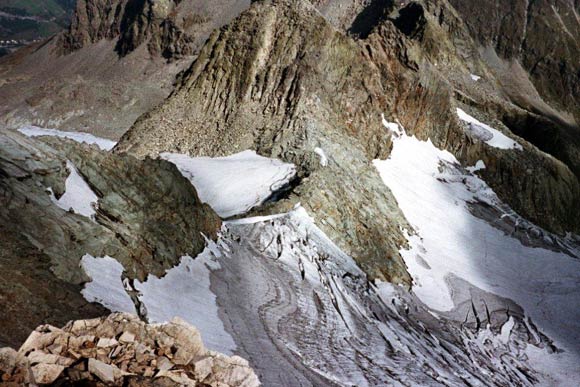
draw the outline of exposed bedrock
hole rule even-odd
[[[51,139],[51,145],[40,140],[26,138],[15,132],[0,132],[0,218],[3,250],[0,256],[0,268],[6,279],[0,304],[3,311],[19,311],[19,325],[8,319],[0,319],[0,342],[15,345],[23,340],[29,332],[41,323],[61,324],[70,319],[93,317],[103,313],[104,309],[87,303],[79,293],[83,283],[90,280],[80,266],[81,259],[86,253],[95,257],[112,256],[124,264],[126,278],[143,280],[151,273],[160,276],[168,269],[178,264],[182,255],[198,255],[205,247],[204,235],[208,238],[215,238],[221,224],[220,219],[208,205],[201,203],[192,185],[182,176],[174,165],[161,160],[140,160],[128,155],[115,155],[100,151],[94,147]],[[70,176],[77,176],[96,197],[96,204],[86,203],[95,213],[91,216],[78,210],[78,203],[90,199],[70,181]],[[62,200],[65,194],[74,200],[66,202]]]
[[[392,196],[384,187],[371,163],[372,159],[389,157],[391,133],[380,123],[382,113],[390,120],[398,119],[408,131],[424,139],[430,138],[440,148],[448,149],[468,166],[481,159],[489,166],[483,173],[490,184],[516,211],[547,228],[558,232],[578,230],[578,221],[571,214],[576,206],[580,191],[577,179],[564,164],[544,154],[522,139],[526,151],[495,149],[470,136],[456,116],[455,88],[433,63],[422,43],[405,36],[392,20],[384,20],[363,40],[356,41],[328,23],[308,1],[257,1],[229,26],[213,33],[196,60],[166,102],[140,118],[119,143],[115,152],[129,152],[141,157],[167,151],[214,156],[228,154],[250,148],[264,155],[283,159],[298,166],[301,183],[286,200],[274,207],[282,210],[299,201],[320,220],[320,227],[349,254],[356,258],[363,269],[373,277],[408,283],[409,278],[397,250],[406,243],[400,227],[408,227]],[[435,42],[437,36],[446,36],[443,27],[432,23],[432,16],[424,16],[429,22],[425,34]],[[321,166],[314,148],[321,148],[329,158],[328,167]],[[449,62],[458,61],[456,53],[449,52],[450,43],[443,42]]]

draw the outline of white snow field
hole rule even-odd
[[[230,156],[213,158],[205,157],[191,157],[183,154],[167,153],[160,154],[162,158],[175,164],[184,177],[188,178],[195,187],[201,200],[211,206],[221,217],[225,218],[244,213],[257,206],[262,204],[276,191],[289,183],[296,173],[295,166],[281,161],[260,156],[253,151],[247,150]]]
[[[58,200],[52,193],[51,198],[55,204],[66,211],[72,210],[76,213],[84,216],[93,219],[96,212],[93,205],[99,201],[97,196],[79,173],[73,163],[67,160],[67,168],[70,172],[70,173],[65,182],[65,192]]]
[[[29,137],[48,136],[52,136],[71,139],[72,140],[80,143],[95,144],[101,149],[107,151],[112,149],[116,144],[116,142],[111,140],[95,136],[89,133],[82,132],[64,131],[53,129],[42,128],[34,126],[26,126],[18,129],[19,132]]]
[[[216,252],[215,244],[210,241],[208,247],[194,259],[188,256],[183,256],[179,265],[167,271],[165,276],[158,278],[150,274],[143,284],[136,279],[132,285],[123,283],[122,274],[125,267],[115,259],[110,257],[95,258],[87,254],[81,259],[81,266],[91,279],[85,286],[82,293],[87,301],[100,303],[113,312],[126,312],[136,314],[136,308],[127,291],[135,291],[140,304],[141,312],[145,314],[150,323],[165,323],[177,316],[182,318],[199,329],[208,348],[227,354],[232,354],[236,346],[230,334],[225,331],[223,324],[219,317],[215,294],[210,289],[210,268],[214,270],[220,268],[212,252]]]
[[[376,160],[374,163],[385,183],[392,192],[405,216],[416,232],[408,236],[410,249],[400,251],[414,280],[413,292],[427,305],[437,311],[449,311],[454,307],[453,292],[449,279],[456,276],[483,290],[512,300],[521,306],[543,333],[556,342],[557,347],[568,351],[567,355],[576,356],[574,366],[562,371],[580,377],[580,293],[580,260],[576,257],[542,248],[527,247],[518,240],[493,227],[487,222],[472,215],[468,207],[469,203],[483,202],[492,206],[506,208],[486,183],[463,168],[451,153],[437,149],[430,141],[420,141],[415,137],[404,134],[394,138],[393,150],[388,160]],[[511,211],[503,216],[519,217]]]
[[[115,259],[110,257],[96,258],[88,254],[81,258],[81,266],[87,275],[91,278],[91,282],[87,283],[81,292],[87,301],[92,302],[98,302],[110,310],[116,312],[124,312],[136,314],[136,310],[133,302],[127,293],[122,281],[122,274],[125,268]]]
[[[146,308],[148,318],[150,323],[161,323],[171,321],[175,316],[179,316],[199,329],[206,345],[213,350],[226,354],[231,355],[236,348],[234,340],[226,331],[222,322],[219,317],[215,294],[210,290],[210,269],[215,270],[221,267],[211,252],[220,252],[215,248],[208,247],[194,259],[188,256],[182,257],[179,265],[167,271],[166,275],[160,279],[150,274],[145,282],[135,281],[135,287],[140,293],[139,298]],[[209,241],[209,246],[215,246],[214,242]]]
[[[523,147],[517,142],[508,137],[498,130],[486,124],[479,121],[461,109],[457,107],[457,114],[460,120],[468,124],[472,134],[489,145],[501,149],[512,149],[523,150]]]

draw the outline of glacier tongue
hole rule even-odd
[[[424,305],[413,293],[384,283],[372,284],[351,257],[340,250],[318,227],[302,207],[296,207],[291,213],[225,222],[218,243],[209,242],[208,249],[194,260],[188,258],[161,279],[151,277],[145,282],[132,284],[149,316],[159,323],[177,315],[198,325],[203,335],[208,337],[208,346],[214,349],[228,341],[221,340],[231,335],[230,350],[248,359],[265,385],[351,385],[364,386],[409,384],[420,385],[446,384],[497,385],[528,385],[546,380],[527,359],[528,354],[541,359],[562,354],[548,355],[552,348],[547,338],[516,307],[498,326],[484,325],[477,327],[456,321],[442,312],[435,312]],[[102,303],[111,307],[114,300],[107,300],[107,285],[119,290],[122,270],[116,269],[119,277],[93,276],[93,281],[106,281],[99,284],[87,283],[87,288],[98,289]]]
[[[134,310],[153,322],[165,322],[177,315],[198,326],[211,348],[244,356],[258,372],[264,385],[465,385],[523,385],[563,383],[563,379],[574,380],[579,376],[577,352],[580,302],[577,286],[580,274],[577,245],[535,227],[510,210],[481,179],[461,167],[454,156],[406,134],[398,124],[383,122],[396,133],[391,159],[374,162],[414,230],[408,230],[409,248],[401,252],[415,281],[413,291],[383,283],[372,283],[352,258],[339,249],[317,226],[305,209],[298,205],[290,213],[225,221],[218,242],[209,241],[206,250],[196,258],[185,257],[161,279],[151,276],[144,282],[123,280],[123,267],[112,258],[98,259],[85,257],[83,266],[92,279],[82,294],[114,310]],[[294,166],[245,152],[230,157],[211,159],[164,153],[200,191],[200,196],[226,216],[242,213],[263,202],[274,190],[289,182],[295,172]],[[513,225],[511,236],[503,231]],[[242,187],[240,192],[227,186]]]

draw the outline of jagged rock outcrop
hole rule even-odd
[[[117,151],[127,150],[138,155],[155,155],[163,151],[185,152],[194,155],[223,155],[250,148],[270,157],[281,158],[298,166],[301,183],[293,194],[323,222],[320,226],[350,254],[358,258],[361,266],[375,277],[401,282],[409,281],[396,246],[405,241],[399,227],[405,223],[370,161],[388,155],[390,140],[388,132],[381,124],[381,115],[393,101],[391,93],[380,81],[379,74],[356,43],[329,24],[308,1],[304,1],[257,2],[228,27],[213,34],[193,65],[184,76],[181,86],[164,105],[142,117],[132,130],[122,139]],[[314,149],[318,147],[323,149],[331,160],[327,167],[322,166]]]
[[[71,321],[62,329],[49,325],[39,326],[28,338],[17,352],[9,348],[0,349],[0,378],[6,386],[27,384],[50,385],[88,384],[96,386],[181,386],[250,387],[259,386],[260,382],[246,360],[236,356],[229,357],[206,349],[197,329],[178,318],[166,324],[156,325],[146,325],[135,316],[127,314],[113,314],[106,317],[96,319]]]
[[[404,240],[399,228],[407,226],[393,199],[385,189],[370,162],[376,158],[385,158],[389,155],[390,133],[381,125],[381,113],[400,121],[409,131],[424,139],[430,138],[438,147],[450,150],[469,166],[482,158],[488,167],[483,173],[490,184],[516,211],[549,229],[561,232],[579,229],[578,221],[570,216],[572,208],[577,208],[580,189],[577,178],[562,164],[526,144],[526,152],[516,153],[490,147],[470,135],[456,117],[455,85],[439,71],[429,53],[439,51],[464,72],[468,70],[467,65],[459,60],[446,31],[430,13],[425,13],[423,24],[406,31],[400,19],[392,17],[379,22],[366,38],[356,41],[331,26],[308,1],[259,1],[227,27],[214,33],[175,91],[164,104],[140,118],[119,143],[117,152],[130,152],[141,156],[170,151],[216,156],[251,148],[267,156],[282,158],[299,166],[301,183],[280,207],[299,201],[316,216],[321,228],[349,254],[373,277],[405,282],[409,280],[397,252]],[[330,160],[328,167],[320,167],[314,149],[318,147],[326,152]],[[430,40],[432,52],[423,46],[425,38]],[[465,32],[466,45],[473,43]]]
[[[202,4],[191,1],[173,0],[79,0],[70,28],[59,36],[59,53],[67,54],[104,39],[116,41],[116,51],[122,57],[136,50],[141,44],[146,44],[151,55],[163,57],[170,60],[192,55],[210,31],[238,12],[247,5],[248,1],[238,0],[225,0]]]
[[[8,293],[0,299],[0,305],[3,311],[19,311],[19,325],[6,319],[0,319],[0,342],[15,345],[22,341],[30,330],[43,322],[60,323],[72,318],[92,317],[103,313],[104,309],[88,304],[79,293],[82,283],[90,280],[78,263],[86,253],[96,257],[112,256],[122,263],[127,277],[144,280],[150,272],[160,276],[178,263],[184,254],[197,255],[205,248],[203,233],[208,238],[215,238],[221,224],[218,216],[206,205],[201,203],[194,189],[172,164],[158,160],[139,160],[130,156],[118,156],[103,152],[87,145],[53,142],[52,146],[39,140],[26,138],[16,132],[0,132],[0,218],[3,250],[0,254],[2,273],[7,279],[0,287]],[[65,183],[73,172],[71,165],[97,197],[96,214],[93,218],[69,210],[56,203],[64,192],[81,202],[86,199]],[[59,295],[58,303],[50,295]]]
[[[139,116],[153,108],[166,98],[172,90],[176,75],[188,67],[199,49],[213,30],[228,22],[249,5],[249,0],[184,1],[164,0],[80,0],[69,29],[46,41],[35,44],[0,60],[0,120],[3,126],[14,129],[29,125],[79,131],[89,131],[115,140],[130,127]]]

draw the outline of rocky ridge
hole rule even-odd
[[[175,60],[182,57],[191,56],[207,34],[215,27],[221,17],[227,18],[227,14],[238,12],[247,3],[243,1],[218,2],[212,6],[176,0],[156,0],[137,1],[120,0],[108,1],[82,0],[77,3],[77,9],[69,29],[58,37],[58,51],[62,54],[67,54],[105,39],[116,40],[115,50],[121,56],[126,56],[144,43],[152,56],[161,56],[169,60]],[[210,8],[214,10],[218,10],[218,14],[210,12]]]
[[[224,0],[208,2],[176,1],[80,0],[69,28],[54,37],[27,47],[0,61],[0,120],[5,127],[15,129],[29,125],[79,131],[90,131],[104,137],[116,139],[142,114],[154,107],[167,97],[171,91],[177,74],[189,66],[196,53],[212,31],[228,22],[248,6],[249,0]]]
[[[177,318],[167,324],[147,325],[134,316],[127,314],[113,314],[99,319],[71,321],[61,329],[48,325],[39,326],[20,348],[18,352],[10,348],[0,349],[0,379],[3,385],[10,386],[23,385],[88,384],[98,386],[210,386],[253,387],[261,384],[246,360],[236,356],[229,357],[206,349],[196,328]]]
[[[445,69],[453,69],[469,76],[469,62],[460,59],[461,52],[478,50],[467,32],[463,31],[465,49],[454,50],[446,17],[437,17],[426,11],[433,8],[412,2],[377,24],[364,39],[354,40],[333,26],[308,1],[259,1],[226,28],[214,32],[176,89],[164,104],[141,117],[120,141],[115,151],[154,156],[164,151],[216,156],[251,148],[264,155],[292,162],[299,167],[301,181],[288,200],[278,204],[278,209],[288,208],[298,201],[322,219],[320,227],[373,277],[399,282],[409,282],[398,251],[405,240],[400,230],[407,226],[392,197],[384,189],[370,161],[387,158],[390,151],[390,132],[381,124],[381,115],[400,122],[409,132],[455,154],[467,167],[482,159],[487,167],[482,173],[494,190],[519,213],[550,230],[560,232],[578,230],[579,225],[570,210],[577,207],[580,188],[577,177],[562,163],[546,155],[521,139],[526,152],[507,151],[491,147],[473,137],[454,113],[470,97],[458,98],[457,86],[445,76]],[[418,7],[423,16],[416,25],[403,20],[408,8]],[[326,167],[320,165],[315,148],[323,149],[330,161]],[[434,2],[452,11],[447,2]],[[454,27],[461,29],[460,19],[455,19]],[[438,59],[447,57],[441,70]]]
[[[4,248],[1,254],[2,274],[8,276],[2,290],[11,296],[1,300],[3,310],[19,310],[19,325],[3,319],[0,342],[13,345],[19,344],[34,327],[44,322],[61,324],[73,318],[91,317],[103,313],[104,309],[87,303],[80,294],[82,284],[90,280],[78,264],[85,253],[97,257],[112,256],[124,264],[126,278],[144,280],[151,272],[159,276],[177,264],[182,256],[187,254],[196,255],[205,248],[204,234],[207,238],[215,238],[221,223],[218,216],[209,207],[200,202],[194,189],[172,164],[159,160],[139,160],[130,156],[119,156],[101,151],[92,146],[52,139],[52,145],[37,139],[29,139],[17,133],[4,131],[0,135],[0,223],[7,232],[2,234]],[[67,191],[66,182],[72,173],[71,165],[96,195],[95,216],[89,217],[60,207],[55,203]],[[63,296],[59,303],[53,297],[54,293]],[[51,283],[50,293],[44,286]]]

